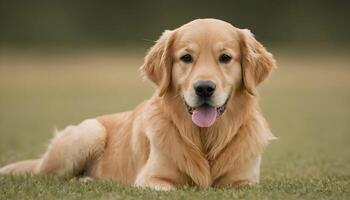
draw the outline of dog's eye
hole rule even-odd
[[[192,63],[193,61],[193,59],[191,55],[190,54],[186,54],[182,56],[181,55],[180,60],[183,61],[185,63]]]
[[[230,62],[232,58],[232,57],[226,54],[222,54],[221,56],[220,54],[219,61],[221,63],[222,63],[226,64]]]

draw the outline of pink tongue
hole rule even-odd
[[[192,116],[192,120],[197,126],[202,127],[209,127],[213,125],[215,121],[217,116],[217,112],[216,108],[211,106],[205,105],[199,107],[194,110]]]

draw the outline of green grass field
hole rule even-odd
[[[265,83],[260,87],[261,105],[273,131],[279,139],[272,142],[263,156],[261,182],[258,186],[236,189],[216,189],[200,190],[196,188],[184,188],[170,192],[160,192],[144,189],[137,189],[106,181],[99,181],[83,183],[75,179],[65,179],[56,177],[0,176],[0,199],[178,199],[350,199],[350,58],[344,54],[330,57],[326,54],[306,56],[301,53],[281,53],[276,55],[279,67]],[[142,53],[123,54],[118,51],[73,53],[62,53],[58,55],[40,52],[27,54],[14,52],[0,53],[0,166],[18,160],[38,157],[45,149],[55,127],[61,129],[70,124],[74,124],[91,117],[131,109],[141,101],[149,97],[153,90],[151,85],[142,81],[138,71],[143,59]]]

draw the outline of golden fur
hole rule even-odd
[[[199,19],[171,31],[166,31],[149,51],[141,68],[146,77],[159,87],[152,97],[131,111],[89,119],[76,126],[70,126],[57,133],[49,145],[47,152],[40,159],[18,162],[1,168],[0,173],[8,173],[19,174],[29,172],[40,175],[51,174],[70,176],[84,175],[98,179],[110,179],[123,183],[143,187],[165,190],[173,189],[182,185],[194,185],[204,188],[212,186],[230,186],[255,183],[259,181],[260,162],[263,149],[273,137],[264,118],[261,113],[257,101],[256,86],[264,80],[275,65],[272,55],[257,41],[249,31],[236,28],[225,22],[213,19]],[[193,82],[200,79],[210,79],[217,83],[217,92],[214,102],[219,105],[224,103],[225,99],[229,99],[224,113],[210,128],[198,128],[191,120],[191,115],[187,112],[184,101],[191,104],[193,96]],[[223,66],[216,61],[217,54],[223,51],[228,52],[233,58],[232,62]],[[196,61],[191,65],[185,65],[178,59],[182,52],[192,52]]]

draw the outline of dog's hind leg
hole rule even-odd
[[[6,166],[0,169],[0,174],[9,173],[13,174],[30,173],[41,175],[49,175],[72,176],[77,175],[83,171],[91,161],[99,157],[103,152],[105,146],[106,134],[104,126],[95,119],[88,119],[76,126],[70,126],[63,130],[56,133],[56,135],[49,144],[46,152],[41,158],[37,160],[23,161]]]
[[[35,172],[37,165],[38,167],[39,159],[35,159],[37,160],[26,160],[14,163],[1,168],[0,170],[0,174],[12,174],[16,175]]]

